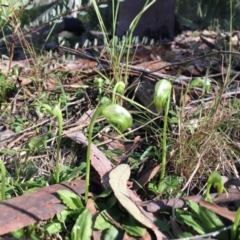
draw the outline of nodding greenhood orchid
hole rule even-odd
[[[194,79],[194,80],[190,82],[189,87],[189,89],[195,88],[199,88],[203,89],[204,93],[209,93],[211,87],[211,83],[209,79],[205,78],[198,78]]]
[[[211,186],[215,186],[217,188],[218,196],[224,191],[227,193],[227,192],[224,186],[223,180],[221,176],[217,171],[213,171],[208,178],[206,192],[206,197],[205,199],[210,202],[212,202],[212,199],[210,195],[210,190]]]
[[[107,121],[115,127],[121,132],[123,132],[127,130],[132,124],[133,120],[131,115],[126,109],[119,105],[115,104],[110,104],[105,108],[103,109],[102,114],[106,117]]]
[[[171,82],[165,79],[163,79],[158,81],[155,87],[154,98],[154,103],[158,112],[159,115],[164,106],[165,107],[164,118],[164,123],[162,135],[159,136],[160,140],[162,144],[162,159],[161,165],[162,163],[158,187],[158,191],[161,192],[163,180],[165,176],[166,161],[167,149],[167,133],[168,117],[168,113],[169,111],[171,94],[172,86]]]
[[[62,112],[60,107],[60,103],[59,103],[53,107],[49,106],[51,105],[45,104],[41,104],[41,107],[46,113],[51,114],[51,115],[56,117],[58,122],[58,129],[57,144],[57,148],[56,165],[56,171],[54,175],[57,184],[58,182],[59,184],[60,176],[60,153],[61,137],[63,129],[63,119]]]
[[[163,108],[166,104],[171,95],[172,85],[168,80],[164,79],[163,79],[159,81],[158,81],[156,85],[155,84],[154,99],[154,103],[158,112],[159,114]]]
[[[86,174],[85,195],[85,200],[87,203],[88,197],[89,188],[90,176],[90,159],[91,147],[92,139],[93,127],[96,120],[100,114],[104,115],[106,118],[106,120],[118,130],[122,132],[126,131],[132,124],[133,123],[133,119],[130,113],[123,107],[117,104],[114,104],[110,102],[108,98],[103,98],[101,102],[102,103],[95,112],[91,120],[89,128],[88,143],[87,151],[86,164]]]

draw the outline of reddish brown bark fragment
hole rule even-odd
[[[81,180],[76,180],[71,182],[58,184],[42,188],[32,193],[21,195],[23,196],[13,198],[0,203],[0,235],[2,235],[13,231],[27,226],[36,222],[43,220],[47,220],[51,218],[56,214],[61,212],[65,207],[58,196],[57,191],[60,190],[69,190],[79,195],[84,194],[84,189],[85,181]]]

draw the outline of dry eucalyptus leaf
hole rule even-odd
[[[109,183],[116,197],[123,207],[138,221],[145,226],[152,229],[156,229],[157,227],[144,216],[140,210],[131,199],[129,195],[127,186],[127,182],[130,176],[130,169],[129,165],[125,164],[120,164],[122,165],[119,165],[115,168],[109,173]]]

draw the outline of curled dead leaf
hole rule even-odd
[[[122,165],[119,165],[115,168],[109,173],[109,183],[114,193],[114,194],[123,207],[138,221],[145,226],[152,229],[156,229],[157,227],[154,223],[150,221],[144,216],[140,210],[136,205],[131,199],[129,195],[127,186],[127,182],[130,176],[130,169],[129,165],[125,164],[120,164]]]

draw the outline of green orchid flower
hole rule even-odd
[[[115,127],[121,132],[125,131],[132,125],[133,119],[131,115],[126,109],[121,106],[117,104],[113,104],[109,102],[109,99],[105,98],[103,98],[101,102],[102,103],[94,113],[89,126],[88,143],[87,151],[86,164],[86,173],[85,194],[85,200],[87,203],[88,197],[89,188],[90,176],[90,159],[91,147],[93,130],[94,124],[97,119],[99,115],[103,114],[106,117],[107,121]]]
[[[196,88],[200,88],[204,90],[204,94],[205,92],[208,93],[209,93],[211,88],[211,83],[209,79],[205,78],[198,78],[194,79],[191,83],[190,81],[189,88],[189,89]]]
[[[210,190],[211,186],[215,186],[217,189],[218,195],[222,194],[222,193],[224,190],[227,194],[226,188],[225,190],[223,180],[221,176],[217,171],[213,171],[210,175],[207,182],[206,194],[206,198],[205,199],[210,202],[212,202],[212,199],[210,195]]]
[[[127,130],[132,124],[133,120],[131,115],[126,109],[119,105],[115,104],[110,104],[112,105],[108,105],[102,112],[102,114],[106,117],[107,121],[115,127],[121,132],[123,132]]]
[[[164,79],[163,79],[159,81],[158,81],[156,85],[155,84],[154,99],[154,103],[158,112],[159,114],[163,108],[166,104],[171,95],[172,85],[168,80]]]
[[[170,105],[170,101],[172,86],[171,82],[165,79],[161,79],[163,80],[158,81],[155,87],[154,98],[154,103],[159,114],[163,108],[165,106],[164,123],[162,135],[158,136],[162,144],[162,148],[161,169],[158,187],[158,189],[159,193],[162,189],[162,185],[165,175],[166,164],[167,148],[167,135],[168,115]]]

